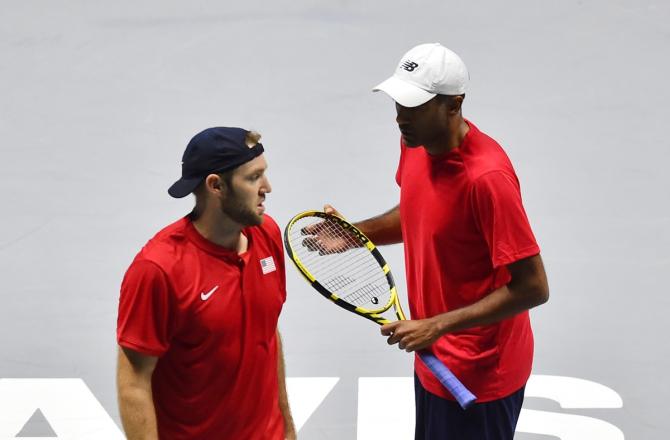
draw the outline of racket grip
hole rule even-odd
[[[476,398],[454,375],[437,357],[430,352],[426,351],[419,351],[418,354],[423,362],[431,371],[434,375],[451,394],[457,401],[463,409],[469,408],[476,400]]]

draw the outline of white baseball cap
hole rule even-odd
[[[465,93],[470,78],[465,64],[457,54],[438,43],[430,43],[416,46],[408,51],[401,59],[393,76],[376,86],[373,91],[382,91],[386,93],[398,103],[405,107],[416,107],[428,101],[438,94],[445,95],[460,95]]]

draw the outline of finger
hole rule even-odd
[[[410,335],[404,335],[406,336],[402,337],[399,343],[399,348],[404,350],[408,352],[413,352],[416,348],[417,343],[415,339]]]
[[[328,214],[337,216],[343,218],[344,218],[340,212],[331,205],[330,204],[326,204],[325,206],[324,204],[324,212]]]
[[[388,339],[387,342],[391,345],[401,342],[403,338],[403,334],[402,336],[399,331],[395,331]]]
[[[320,245],[319,244],[318,239],[310,237],[303,240],[302,243],[303,247],[305,247],[310,251],[315,251],[320,249]]]
[[[407,344],[406,349],[406,351],[411,352],[422,350],[430,346],[433,343],[429,340],[414,340]]]
[[[426,349],[430,347],[433,343],[433,341],[429,340],[426,341],[421,343],[419,343],[414,345],[414,351],[417,351]]]
[[[301,234],[304,235],[316,235],[321,232],[325,228],[324,221],[318,221],[320,222],[316,223],[306,226],[301,229]]]
[[[399,324],[397,323],[399,322],[393,322],[382,325],[380,329],[382,335],[387,336],[392,335]]]

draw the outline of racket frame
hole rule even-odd
[[[346,310],[355,313],[381,325],[392,322],[380,315],[393,307],[398,320],[406,320],[405,316],[399,302],[396,285],[388,264],[379,251],[369,238],[356,227],[341,217],[319,211],[303,211],[293,217],[285,229],[284,234],[284,243],[289,257],[294,263],[302,275],[320,294]],[[386,304],[380,308],[372,310],[350,304],[335,293],[325,287],[310,273],[294,250],[289,238],[293,227],[299,220],[307,217],[316,217],[335,222],[346,231],[354,235],[364,247],[368,249],[383,271],[389,286],[390,296]]]

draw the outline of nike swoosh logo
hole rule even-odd
[[[208,292],[207,293],[203,292],[201,292],[200,296],[203,301],[206,301],[219,287],[218,285],[216,286]]]

